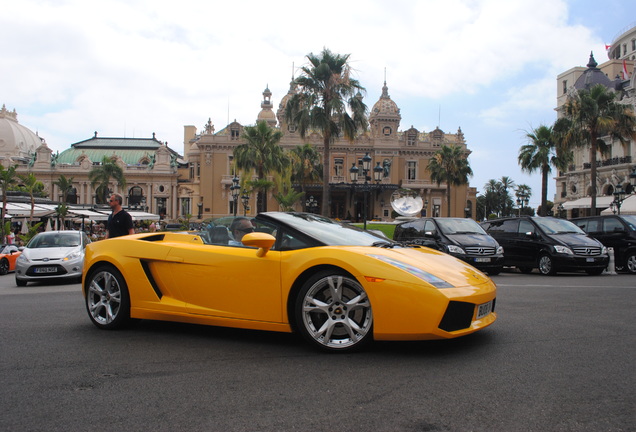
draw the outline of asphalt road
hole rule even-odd
[[[326,354],[317,351],[292,335],[157,322],[141,321],[132,329],[111,332],[98,330],[89,322],[78,285],[31,285],[17,289],[12,274],[0,277],[0,431],[14,431],[415,431],[636,431],[636,275],[562,275],[551,277],[505,273],[493,278],[498,283],[497,323],[482,332],[456,340],[408,343],[375,343],[363,352],[354,354]]]

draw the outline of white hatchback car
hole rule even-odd
[[[30,240],[16,261],[15,278],[17,286],[26,286],[28,282],[33,282],[46,280],[67,279],[75,281],[81,281],[85,247],[91,241],[83,231],[70,231],[51,231],[39,233]]]

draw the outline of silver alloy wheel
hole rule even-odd
[[[636,274],[636,254],[632,253],[626,258],[626,267],[628,272],[632,274]]]
[[[103,270],[93,275],[89,282],[87,297],[87,307],[93,321],[99,326],[107,326],[111,324],[116,320],[121,309],[122,297],[122,290],[118,279],[114,274],[107,270]]]
[[[550,275],[554,274],[553,266],[553,262],[550,256],[546,255],[542,255],[539,259],[539,270],[541,274],[546,275]]]
[[[306,292],[302,301],[302,317],[304,328],[310,337],[320,345],[330,349],[341,349],[350,348],[362,342],[368,336],[372,326],[372,312],[370,302],[362,286],[355,280],[342,275],[331,275],[318,279]]]

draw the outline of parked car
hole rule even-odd
[[[29,241],[16,261],[15,274],[16,285],[23,287],[29,282],[48,280],[67,279],[81,282],[85,247],[91,242],[85,232],[69,230],[66,231],[51,231],[38,233]]]
[[[14,244],[9,244],[7,245],[0,245],[0,275],[6,275],[7,273],[15,270],[15,265],[17,258],[22,254],[18,247]]]
[[[598,240],[608,248],[613,248],[615,260],[616,269],[620,271],[626,271],[632,274],[636,274],[636,215],[600,215],[573,219],[571,221],[592,237]]]
[[[493,237],[487,234],[481,226],[474,220],[467,218],[430,217],[418,219],[401,223],[395,227],[393,240],[409,244],[416,244],[436,249],[454,256],[491,275],[497,275],[502,271],[504,256],[504,250]]]
[[[496,287],[492,280],[464,262],[441,252],[418,246],[406,246],[349,225],[315,214],[287,212],[263,212],[251,220],[255,231],[244,234],[241,245],[207,244],[205,238],[195,233],[175,232],[146,233],[120,237],[90,244],[86,250],[83,293],[89,319],[100,329],[119,329],[134,319],[151,319],[285,332],[297,332],[315,346],[328,351],[346,351],[359,348],[372,340],[417,340],[454,338],[475,332],[495,323]]]
[[[551,275],[566,271],[584,271],[591,275],[601,274],[608,265],[609,259],[606,248],[597,240],[590,237],[578,227],[568,220],[549,217],[525,217],[521,216],[492,220],[481,223],[482,227],[504,247],[504,266],[516,266],[522,273],[529,273],[536,267],[542,275]]]

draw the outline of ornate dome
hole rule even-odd
[[[388,93],[388,88],[385,82],[382,88],[382,94],[380,98],[374,105],[371,111],[370,116],[400,116],[400,111],[396,103],[392,101]]]
[[[3,104],[0,114],[0,158],[4,159],[17,158],[29,158],[44,141],[35,133],[18,123],[17,116],[15,109],[11,112],[7,110],[5,105]]]
[[[589,89],[597,84],[601,84],[609,88],[613,88],[611,80],[597,67],[598,63],[594,59],[593,53],[591,53],[589,60],[587,65],[588,69],[584,71],[582,75],[575,82],[574,86],[577,90],[582,89]]]

